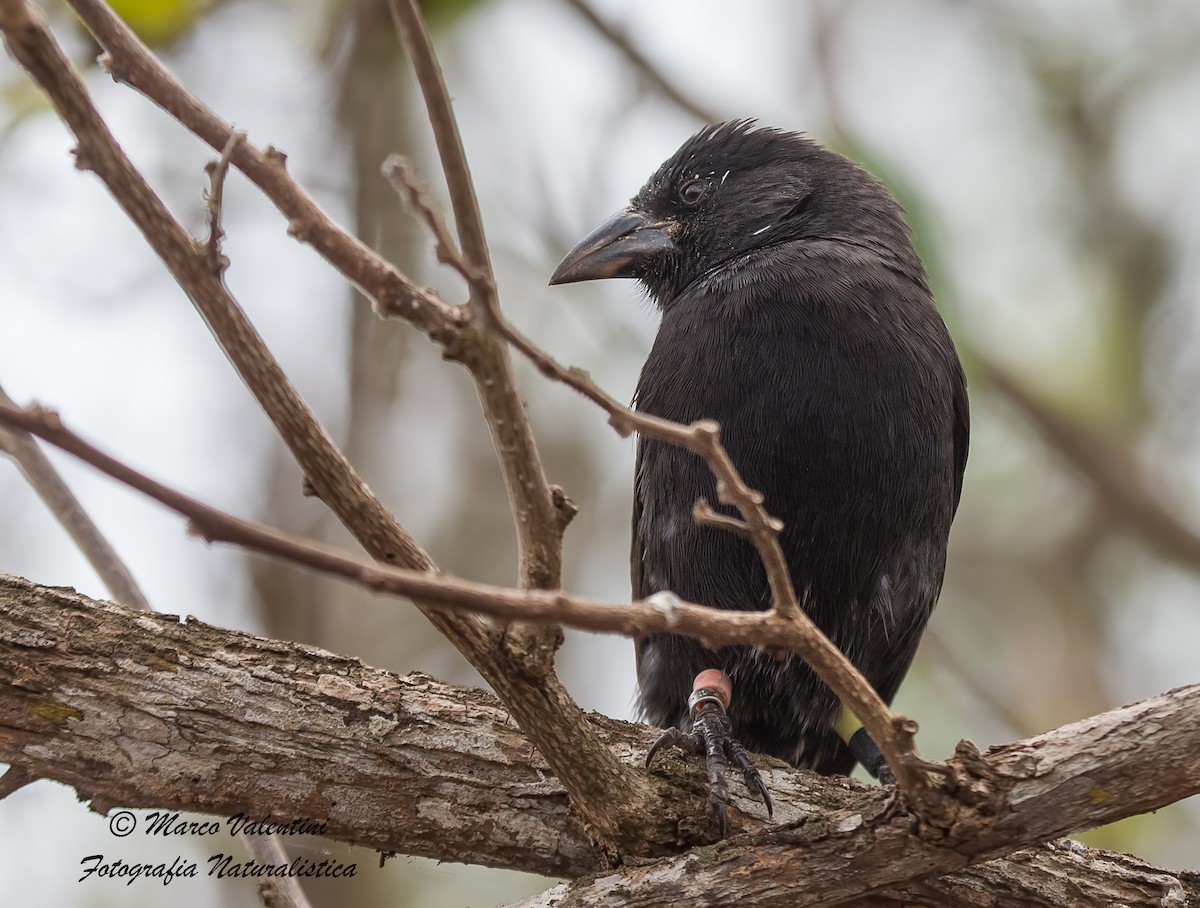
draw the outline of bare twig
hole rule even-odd
[[[205,203],[207,211],[208,233],[205,244],[210,265],[216,274],[222,275],[228,266],[228,261],[223,255],[221,249],[224,233],[221,223],[225,178],[228,172],[233,152],[239,143],[245,139],[245,133],[233,132],[217,160],[205,166],[210,179],[210,189],[205,195]]]
[[[720,118],[671,80],[634,45],[629,37],[614,27],[596,12],[586,0],[566,0],[567,5],[574,9],[582,18],[633,66],[634,70],[663,96],[697,120],[707,123],[715,122]]]
[[[189,531],[209,542],[228,543],[354,581],[374,591],[410,597],[424,605],[462,612],[476,612],[508,620],[525,620],[540,623],[561,623],[587,630],[613,632],[633,637],[666,631],[691,636],[712,647],[728,644],[750,645],[772,650],[803,651],[808,644],[804,627],[773,610],[761,612],[717,610],[678,599],[654,598],[630,604],[606,602],[554,591],[508,588],[476,583],[439,574],[407,570],[371,562],[342,551],[222,512],[152,479],[104,453],[65,427],[56,413],[37,406],[24,409],[0,403],[0,422],[29,432],[75,456],[113,478],[172,509],[189,520]]]
[[[127,567],[34,440],[26,432],[11,428],[0,428],[0,449],[9,455],[21,469],[30,485],[67,532],[93,568],[111,595],[118,601],[132,608],[150,610],[149,603]],[[16,407],[15,403],[0,387],[0,404]]]
[[[575,509],[559,506],[564,499],[546,480],[524,399],[517,387],[508,348],[487,330],[490,323],[502,318],[489,251],[470,171],[447,87],[428,32],[416,0],[389,0],[390,9],[420,86],[446,180],[460,243],[464,275],[468,277],[469,345],[460,345],[458,358],[472,372],[503,472],[518,533],[522,586],[555,589],[561,582],[562,534]],[[544,634],[540,639],[520,640],[516,651],[550,653],[556,648]],[[453,247],[443,226],[437,243],[448,256]],[[543,666],[529,666],[534,674],[550,670],[543,655]],[[426,200],[423,209],[426,214],[434,210]]]
[[[473,305],[481,305],[489,315],[498,305],[490,256],[474,186],[448,90],[427,29],[416,0],[389,0],[389,7],[421,88],[450,196],[463,256],[480,279],[479,283],[483,298],[471,301]]]
[[[385,160],[381,171],[396,191],[420,217],[433,236],[435,243],[435,254],[439,262],[452,267],[471,286],[489,281],[486,275],[473,268],[463,257],[450,234],[448,227],[438,208],[416,173],[411,161],[401,155],[393,154]]]

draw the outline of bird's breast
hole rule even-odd
[[[768,510],[785,522],[783,540],[797,586],[809,581],[854,595],[874,583],[888,555],[915,533],[945,536],[952,514],[953,404],[952,371],[957,365],[925,347],[920,331],[908,337],[873,305],[866,288],[858,305],[838,304],[821,296],[777,289],[765,295],[752,287],[702,293],[668,308],[639,382],[638,405],[645,412],[684,423],[707,417],[721,424],[723,442],[747,483],[763,492]],[[759,570],[750,546],[730,534],[696,527],[690,513],[698,496],[715,502],[715,485],[708,467],[688,452],[646,439],[641,445],[637,492],[641,516],[636,527],[647,563],[673,576],[660,578],[683,596],[691,592],[716,605],[745,596],[745,585]],[[688,583],[676,561],[714,559],[727,566],[727,579],[714,581],[721,589],[680,589]]]

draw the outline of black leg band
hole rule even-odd
[[[851,737],[847,743],[855,759],[875,778],[879,778],[881,768],[887,765],[878,747],[868,734],[866,728],[859,728]]]

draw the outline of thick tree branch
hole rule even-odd
[[[946,834],[932,835],[909,815],[868,815],[845,812],[717,844],[701,855],[695,852],[559,887],[520,903],[523,907],[596,908],[631,904],[627,893],[636,892],[640,904],[827,906],[874,894],[906,880],[924,880],[1011,853],[1014,842],[1037,843],[1137,813],[1149,811],[1200,792],[1200,685],[1192,685],[1070,725],[1031,739],[994,748],[982,756],[965,741],[952,763],[966,808]],[[1184,881],[1177,879],[1163,904],[1183,904]]]
[[[384,850],[559,874],[596,863],[592,848],[578,821],[568,815],[566,794],[541,759],[489,694],[447,688],[420,676],[402,678],[311,647],[256,638],[165,615],[137,613],[0,574],[0,761],[16,761],[36,775],[69,784],[100,813],[114,806],[157,807],[230,815],[237,813],[326,821],[328,837]]]
[[[421,675],[401,677],[310,647],[266,640],[168,616],[146,615],[0,574],[0,760],[19,760],[40,775],[70,784],[100,812],[116,804],[230,815],[239,811],[328,822],[328,836],[385,850],[576,877],[602,868],[560,784],[489,694],[441,685]],[[1046,837],[1168,802],[1200,784],[1194,753],[1200,742],[1200,686],[1193,686],[996,750],[985,759],[1006,791],[1008,807],[982,842],[925,839],[910,817],[887,815],[887,794],[843,778],[827,778],[763,761],[783,826],[692,855],[680,886],[695,878],[711,885],[696,904],[728,904],[741,896],[757,873],[711,882],[710,866],[738,859],[740,868],[777,864],[782,872],[744,904],[814,904],[826,877],[837,876],[836,892],[845,893],[855,880],[895,879],[899,888],[881,888],[869,904],[1055,906],[1074,903],[1184,906],[1200,895],[1196,875],[1174,874],[1070,843],[1028,847],[1006,859],[963,868],[1002,836]],[[673,812],[701,810],[704,788],[701,770],[672,758],[669,774],[654,780]],[[643,726],[592,716],[595,731],[620,761],[635,760],[655,735]],[[623,904],[649,904],[663,892],[627,890]],[[670,834],[646,847],[650,855],[679,849]],[[928,866],[955,871],[947,876],[916,881]],[[1109,784],[1111,771],[1120,771],[1131,786]],[[734,831],[759,826],[738,814]],[[1129,761],[1126,746],[1139,747],[1140,761]],[[659,863],[642,868],[653,879]]]

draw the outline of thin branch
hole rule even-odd
[[[1016,376],[998,364],[979,358],[976,366],[987,382],[1007,399],[1060,457],[1086,479],[1097,493],[1102,506],[1110,508],[1124,524],[1136,530],[1141,537],[1164,556],[1193,569],[1200,568],[1200,534],[1172,511],[1152,488],[1144,472],[1129,453],[1080,420],[1039,398]]]
[[[663,96],[692,117],[704,123],[712,123],[722,119],[671,80],[636,47],[628,36],[610,24],[594,10],[586,0],[566,0],[567,5],[573,9],[612,47],[619,52],[641,77]]]
[[[468,280],[471,348],[468,355],[456,357],[472,372],[502,469],[519,537],[521,586],[550,589],[561,585],[562,534],[574,511],[560,506],[564,496],[547,482],[523,397],[517,387],[508,348],[486,329],[490,323],[502,317],[490,256],[474,186],[450,96],[417,0],[389,0],[389,7],[421,89],[448,188]],[[518,640],[517,651],[542,654],[543,666],[529,666],[533,674],[549,670],[546,657],[558,647],[544,632],[538,639]],[[437,243],[446,251],[453,249],[444,236]]]
[[[484,298],[472,301],[473,305],[483,305],[488,315],[498,306],[490,255],[468,162],[444,77],[419,7],[416,0],[388,0],[392,17],[411,62],[423,95],[446,181],[464,258],[487,286],[482,288]]]
[[[216,274],[222,275],[228,266],[228,260],[222,255],[221,246],[225,234],[221,224],[225,178],[229,169],[232,155],[238,144],[245,139],[245,133],[233,132],[217,160],[205,166],[210,179],[210,189],[205,195],[205,206],[207,211],[208,233],[205,245],[210,264]]]
[[[152,479],[88,443],[64,426],[56,413],[37,406],[23,409],[0,403],[0,422],[30,433],[83,460],[105,474],[155,500],[188,519],[190,532],[209,542],[227,543],[356,582],[374,591],[409,597],[428,607],[486,614],[501,619],[564,624],[586,630],[617,633],[633,637],[669,632],[692,636],[711,648],[739,643],[773,651],[802,649],[808,644],[804,627],[772,610],[759,612],[717,610],[673,597],[654,597],[629,604],[609,602],[553,591],[511,588],[482,584],[434,573],[408,570],[368,561],[343,551],[222,512]]]
[[[128,568],[90,517],[36,442],[25,432],[12,428],[0,428],[0,448],[13,459],[46,507],[56,518],[88,561],[112,596],[118,601],[132,608],[150,610],[150,605]],[[15,403],[0,386],[0,404],[16,407]]]
[[[459,251],[439,210],[418,176],[410,160],[401,155],[393,154],[384,161],[382,172],[397,193],[418,215],[430,231],[435,241],[435,254],[438,261],[452,268],[470,285],[486,282],[488,278],[469,264]]]
[[[238,811],[328,822],[327,836],[372,848],[577,877],[602,869],[602,862],[555,778],[490,694],[440,684],[420,675],[401,677],[311,647],[267,640],[169,616],[147,615],[0,575],[0,759],[29,762],[34,772],[70,784],[99,811],[118,804],[229,815]],[[967,825],[948,838],[887,809],[887,793],[841,778],[825,778],[769,760],[763,763],[783,824],[671,862],[688,904],[808,904],[868,889],[906,904],[952,904],[967,893],[1002,893],[1004,906],[1087,904],[1184,905],[1197,895],[1197,880],[1068,843],[1028,847],[1008,859],[970,867],[989,851],[1112,820],[1130,811],[1163,805],[1200,788],[1200,686],[1194,685],[995,750],[983,759],[960,755],[960,772],[975,793],[990,770],[1001,804],[985,829]],[[703,772],[673,769],[653,779],[676,816],[702,809]],[[592,716],[593,729],[623,762],[643,752],[656,733],[648,727]],[[675,853],[678,827],[646,818],[655,835],[644,854]],[[626,868],[626,881],[661,879],[668,866],[661,862]],[[652,904],[661,891],[625,889],[620,904]],[[737,832],[759,829],[759,822],[734,811]],[[578,899],[614,876],[576,883]],[[37,673],[38,686],[8,682],[21,670]],[[741,869],[714,882],[713,864]]]
[[[715,511],[706,498],[700,498],[694,504],[692,514],[694,522],[699,526],[721,529],[739,536],[753,543],[753,529],[743,520]]]

